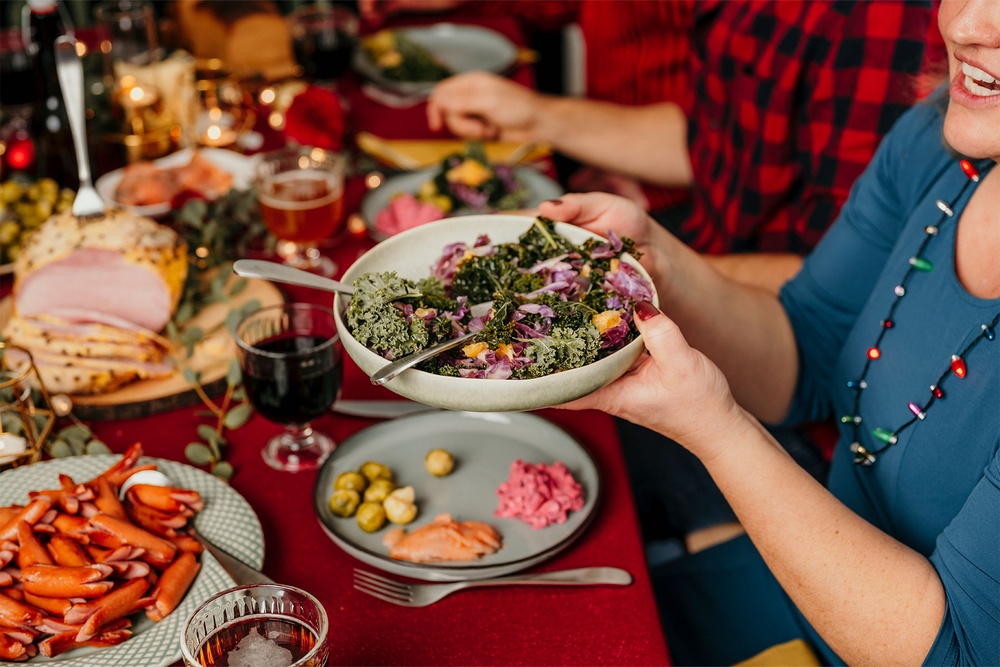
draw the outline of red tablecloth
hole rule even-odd
[[[558,424],[576,438],[594,459],[601,473],[601,496],[593,521],[578,540],[559,555],[534,568],[538,571],[589,566],[616,566],[630,571],[635,582],[627,587],[523,587],[472,590],[456,594],[426,608],[406,609],[382,602],[352,589],[352,569],[362,564],[338,548],[323,532],[313,509],[313,489],[317,473],[282,473],[269,468],[259,456],[262,444],[282,428],[255,415],[248,424],[230,433],[225,455],[236,469],[231,486],[248,500],[262,522],[265,544],[264,572],[276,580],[309,590],[324,604],[330,619],[330,664],[465,665],[659,665],[670,664],[644,560],[642,543],[621,450],[612,419],[605,414],[544,410],[537,414]],[[147,455],[183,461],[185,444],[197,439],[196,427],[207,421],[198,405],[133,420],[92,422],[93,431],[117,453],[140,440]],[[355,83],[345,83],[342,92],[349,97],[352,118],[367,130],[388,137],[427,137],[423,103],[403,109],[387,108],[364,95]],[[357,367],[345,359],[343,396],[353,398],[397,398],[388,389],[372,386]],[[338,262],[341,272],[373,243],[345,232],[325,245],[324,252]],[[332,414],[315,422],[315,427],[341,441],[375,421]],[[331,296],[311,290],[282,287],[288,299],[329,303]],[[522,43],[513,20],[471,21],[493,28]],[[347,193],[346,209],[355,211],[365,188],[358,180],[350,182]],[[530,85],[531,70],[522,66],[510,74]],[[10,293],[11,279],[0,278],[0,296]]]

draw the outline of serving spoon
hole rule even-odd
[[[332,279],[324,277],[299,269],[275,262],[242,259],[236,261],[233,266],[233,271],[240,276],[256,278],[291,284],[349,295],[354,293],[353,287]],[[474,336],[474,332],[457,337],[395,360],[381,367],[369,377],[372,384],[383,385],[403,371],[416,365],[436,355],[464,344]],[[492,308],[493,302],[489,301],[470,306],[470,311],[473,317],[484,315]]]

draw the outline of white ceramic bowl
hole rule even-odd
[[[526,411],[562,404],[593,392],[621,376],[643,352],[643,343],[640,336],[617,352],[586,366],[534,379],[503,380],[447,377],[412,369],[404,371],[384,385],[392,391],[415,401],[449,410],[481,412]],[[396,271],[402,278],[417,279],[428,276],[432,265],[447,244],[461,241],[472,244],[479,235],[487,234],[493,243],[514,242],[534,222],[532,217],[496,214],[465,216],[439,220],[400,233],[380,243],[363,255],[345,271],[342,281],[348,283],[367,272]],[[348,300],[338,293],[333,302],[343,346],[353,361],[368,375],[390,362],[360,344],[350,333],[344,314]],[[557,222],[556,231],[577,245],[596,235],[573,225]],[[629,255],[623,259],[634,266],[652,286],[652,282],[644,269]],[[654,304],[658,303],[654,288]]]

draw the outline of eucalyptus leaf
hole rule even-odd
[[[242,381],[242,373],[238,360],[232,359],[227,369],[226,382],[229,387],[235,387],[240,385]]]
[[[246,393],[244,388],[241,386],[233,391],[232,397],[234,401],[243,401],[246,397]]]
[[[74,455],[81,456],[86,453],[86,443],[81,441],[67,441],[74,454]]]
[[[227,412],[224,419],[224,423],[227,428],[235,429],[245,424],[251,416],[251,410],[250,405],[246,403],[241,403]]]
[[[193,384],[199,384],[199,379],[198,375],[194,370],[186,366],[182,368],[182,376],[188,383]]]
[[[229,296],[233,297],[237,296],[244,291],[249,284],[248,279],[241,277],[234,281],[229,291]]]
[[[194,304],[190,301],[185,301],[187,302],[180,303],[174,316],[174,321],[179,324],[183,324],[192,318],[195,313]]]
[[[112,453],[109,447],[103,442],[94,438],[86,444],[86,454],[91,455],[108,454]]]
[[[204,331],[201,327],[193,326],[186,329],[180,334],[180,341],[186,345],[199,342],[204,338]]]
[[[233,465],[225,461],[218,461],[213,467],[211,472],[215,476],[227,481],[231,480],[234,473]]]
[[[62,458],[74,456],[74,452],[70,446],[65,440],[57,439],[50,443],[48,450],[50,455],[55,458]]]
[[[219,437],[215,428],[207,424],[200,424],[197,428],[198,435],[203,438],[206,442],[210,443],[218,441]]]
[[[85,444],[92,436],[92,432],[86,426],[75,424],[64,428],[58,432],[58,436],[70,443],[74,443]]]
[[[204,443],[192,442],[185,447],[185,456],[193,465],[205,465],[210,464],[213,458],[211,450]]]

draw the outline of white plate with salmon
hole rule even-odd
[[[314,491],[314,505],[322,528],[339,547],[370,566],[397,575],[432,581],[458,581],[500,576],[527,569],[559,553],[579,537],[590,522],[600,496],[600,479],[596,464],[581,444],[555,424],[530,413],[483,413],[435,411],[384,422],[360,431],[340,444],[319,472]],[[342,473],[359,471],[368,461],[386,465],[397,488],[413,487],[417,515],[411,522],[400,526],[389,521],[371,533],[361,529],[357,515],[340,516],[330,509],[335,483]],[[433,449],[445,449],[455,461],[452,471],[445,476],[433,476],[425,467],[425,456]],[[538,470],[552,483],[549,504],[527,499],[523,490],[537,486],[538,479],[526,479],[524,470]],[[531,512],[517,513],[526,505],[533,505]],[[503,484],[505,493],[497,494]]]
[[[131,614],[131,636],[115,646],[74,648],[51,659],[39,655],[22,664],[57,664],[61,667],[127,667],[142,665],[152,667],[172,665],[181,658],[179,638],[183,624],[195,609],[211,596],[234,585],[228,574],[206,551],[199,556],[201,568],[186,594],[174,610],[158,622],[153,622],[142,613]],[[197,468],[164,459],[139,458],[138,465],[152,464],[170,477],[178,488],[197,491],[205,503],[194,519],[199,532],[257,569],[263,564],[264,548],[262,527],[254,511],[246,500],[223,481]],[[69,475],[76,483],[86,482],[105,472],[123,457],[116,455],[93,455],[55,459],[13,469],[0,473],[0,507],[27,503],[31,491],[60,488],[59,474]]]
[[[187,148],[153,161],[140,161],[104,174],[96,180],[95,187],[107,206],[124,209],[140,215],[155,217],[169,213],[175,198],[182,193],[188,191],[210,200],[220,197],[232,189],[245,190],[252,186],[256,165],[259,159],[223,149],[211,148],[191,149]]]

